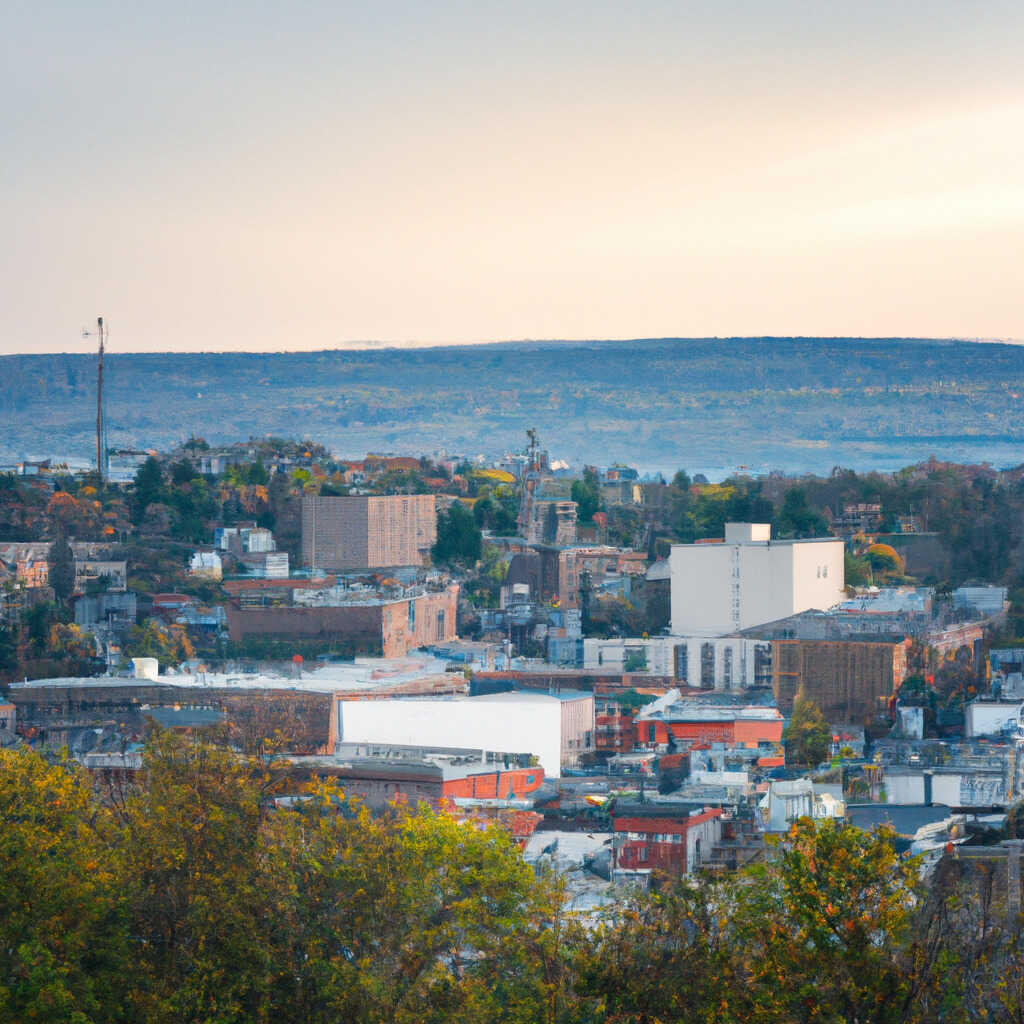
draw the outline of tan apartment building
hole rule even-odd
[[[434,495],[388,495],[384,496],[305,496],[302,505],[302,553],[304,565],[327,570],[349,570],[424,565],[436,538],[436,511]]]
[[[796,694],[801,693],[819,706],[826,720],[832,723],[868,723],[902,683],[907,674],[907,643],[903,641],[844,641],[783,639],[772,641],[773,657],[774,694],[778,707],[786,714],[791,713]]]

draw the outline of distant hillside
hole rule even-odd
[[[934,454],[943,459],[1012,465],[1024,461],[1024,346],[919,340],[765,338],[519,343],[421,349],[268,354],[110,354],[107,365],[110,445],[168,446],[194,433],[216,443],[267,434],[312,436],[345,456],[376,450],[415,453],[443,448],[458,453],[497,453],[523,444],[526,427],[537,426],[543,441],[557,457],[601,463],[625,458],[646,468],[711,470],[736,468],[828,471],[835,464],[858,468],[894,468]],[[22,454],[91,454],[93,441],[95,389],[93,357],[77,355],[0,356],[0,461]]]

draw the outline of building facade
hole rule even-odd
[[[336,643],[356,654],[376,654],[386,657],[400,657],[420,646],[457,639],[456,620],[459,586],[452,584],[439,591],[422,590],[400,597],[354,594],[346,598],[339,596],[334,604],[329,594],[319,603],[272,606],[244,605],[238,600],[228,603],[228,625],[232,641],[239,642],[251,635],[280,640],[315,640]],[[293,599],[302,598],[303,591],[297,590],[288,595]]]
[[[670,565],[672,630],[673,634],[721,635],[769,622],[811,608],[826,609],[837,605],[844,597],[844,543],[837,538],[783,541],[770,540],[770,524],[726,523],[724,541],[671,546]]]
[[[380,496],[304,496],[302,504],[302,555],[304,564],[316,569],[335,570],[351,570],[424,565],[437,536],[435,498],[431,495],[384,495]]]
[[[879,641],[871,640],[825,641],[784,639],[773,641],[774,692],[777,705],[785,713],[791,713],[796,695],[800,693],[817,704],[828,722],[867,724],[878,714],[908,674],[907,645],[906,641]]]

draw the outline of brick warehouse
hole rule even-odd
[[[456,638],[456,617],[459,587],[453,583],[442,590],[393,598],[374,596],[345,601],[337,604],[299,605],[275,607],[245,607],[238,603],[229,603],[227,613],[231,641],[239,642],[250,636],[284,640],[322,641],[342,644],[359,654],[401,657],[413,649],[432,643],[452,641]]]
[[[868,723],[907,676],[907,641],[837,641],[786,639],[773,641],[773,684],[775,699],[780,709],[787,714],[791,712],[796,694],[800,692],[819,706],[826,719],[831,722]]]

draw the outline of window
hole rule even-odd
[[[825,565],[822,570],[822,574],[823,578],[827,578],[828,576],[828,567],[829,566]]]
[[[649,742],[656,742],[656,724],[650,724],[648,728],[649,732]]]
[[[701,647],[701,672],[700,687],[703,689],[712,689],[714,685],[715,652],[713,643],[703,643]]]

